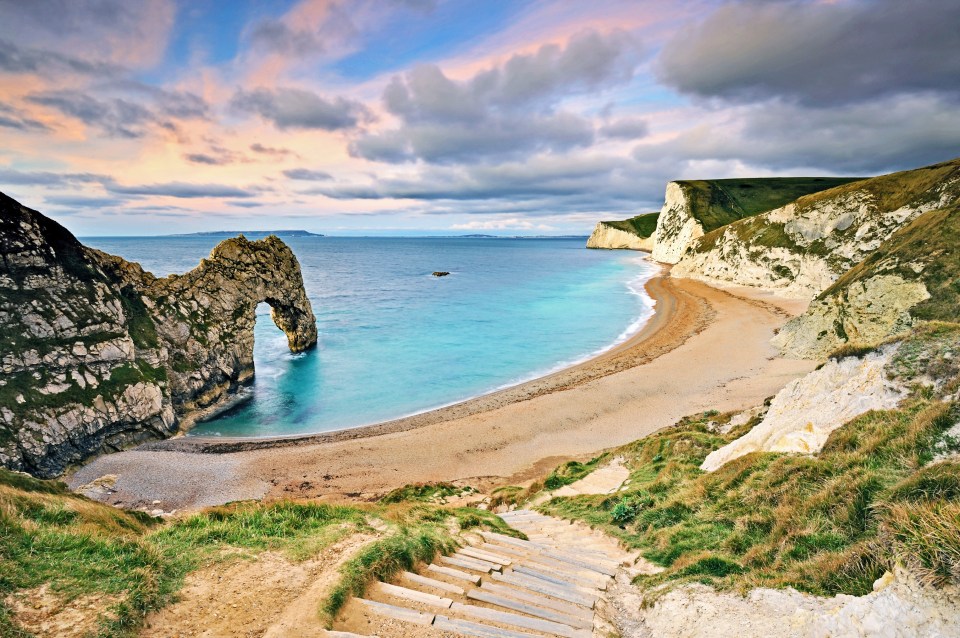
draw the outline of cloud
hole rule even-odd
[[[283,175],[290,179],[308,181],[328,181],[333,179],[332,175],[323,171],[318,171],[300,168],[283,170]]]
[[[50,204],[60,206],[65,206],[73,208],[104,208],[115,207],[123,204],[125,200],[119,198],[105,197],[69,196],[44,196],[44,200]]]
[[[48,131],[49,127],[44,123],[32,117],[21,110],[0,102],[0,127],[9,128],[24,131]]]
[[[464,223],[451,225],[449,229],[456,230],[552,230],[555,228],[546,224],[536,224],[530,220],[514,217],[512,218],[504,218],[482,221],[472,221]]]
[[[91,183],[103,183],[112,179],[108,176],[90,173],[58,173],[43,171],[21,171],[13,169],[0,169],[0,184],[27,185],[37,185],[57,187]]]
[[[600,127],[599,131],[601,135],[607,138],[620,139],[638,139],[646,137],[649,133],[649,124],[645,119],[638,117],[625,117],[604,124]]]
[[[928,94],[897,96],[842,108],[810,108],[780,101],[729,108],[721,113],[704,113],[700,124],[684,131],[668,142],[637,145],[633,157],[653,170],[669,166],[677,178],[685,167],[696,161],[716,161],[727,164],[740,163],[747,172],[776,171],[780,173],[812,172],[857,175],[869,175],[923,166],[956,157],[960,148],[960,109],[949,99]]]
[[[299,154],[289,149],[277,147],[266,146],[260,143],[254,143],[249,146],[249,149],[255,153],[260,154],[277,157],[285,157],[287,156],[300,157]]]
[[[89,75],[101,77],[118,74],[124,69],[120,66],[109,62],[83,59],[75,56],[47,50],[21,47],[8,40],[0,39],[0,71],[13,74],[34,73],[49,75],[61,72]]]
[[[148,2],[130,2],[126,0],[97,0],[93,2],[78,2],[74,0],[32,0],[25,2],[14,0],[0,0],[0,22],[7,37],[30,43],[30,49],[20,49],[13,62],[22,65],[38,65],[35,70],[54,70],[59,65],[69,71],[100,75],[110,71],[111,65],[141,67],[157,62],[166,48],[169,34],[173,26],[176,9],[172,0],[152,0]]]
[[[178,198],[199,198],[216,197],[247,198],[256,196],[254,192],[232,186],[217,184],[197,184],[181,182],[164,183],[141,185],[121,185],[114,183],[105,184],[105,189],[112,193],[124,195],[151,196],[162,196]]]
[[[350,146],[351,155],[373,160],[398,163],[419,160],[437,164],[515,158],[527,154],[548,151],[556,152],[590,145],[594,140],[594,126],[587,118],[560,108],[560,102],[569,96],[599,91],[629,81],[638,61],[639,46],[625,33],[617,31],[604,35],[593,32],[584,32],[570,39],[565,48],[552,44],[543,45],[534,52],[513,55],[501,65],[481,71],[465,81],[451,80],[437,65],[418,65],[402,76],[393,77],[382,96],[385,109],[402,121],[400,127],[360,136]]]
[[[100,130],[108,136],[122,138],[138,138],[146,135],[153,125],[169,130],[177,130],[174,120],[207,118],[208,106],[203,99],[191,93],[179,91],[169,91],[129,81],[99,85],[86,91],[76,90],[47,91],[31,94],[24,98],[27,102],[50,108]]]
[[[294,29],[278,20],[269,19],[261,21],[255,24],[248,34],[248,38],[252,47],[283,55],[301,57],[323,52],[326,48],[318,34],[307,29]]]
[[[811,106],[847,104],[905,93],[941,92],[960,97],[960,4],[954,0],[922,0],[916,3],[899,0],[854,0],[847,2],[747,1],[726,3],[701,22],[680,30],[665,46],[658,62],[663,80],[683,92],[702,97],[716,97],[738,101],[753,101],[779,97]]]
[[[330,131],[354,128],[362,121],[369,120],[370,114],[362,103],[341,97],[328,99],[309,91],[293,88],[281,88],[272,90],[260,88],[251,91],[237,90],[230,104],[237,111],[243,113],[256,114],[271,122],[280,130],[291,129],[318,129]]]

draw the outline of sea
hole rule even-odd
[[[285,335],[272,323],[267,304],[258,305],[255,332],[255,381],[249,389],[250,399],[217,418],[198,424],[188,435],[199,436],[264,437],[326,432],[381,422],[445,406],[526,381],[575,364],[610,349],[635,334],[652,315],[653,305],[643,286],[658,270],[639,253],[584,249],[585,238],[345,237],[284,237],[300,260],[305,286],[318,322],[318,347],[300,355],[288,352]],[[222,237],[183,236],[175,237],[83,237],[86,244],[138,263],[157,276],[186,272],[197,265]],[[447,277],[434,277],[433,271],[450,271]]]

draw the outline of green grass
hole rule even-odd
[[[700,180],[684,180],[678,182],[684,190],[689,202],[689,208],[706,233],[738,220],[778,208],[803,196],[822,191],[863,179],[859,178],[796,177],[792,178],[767,178]]]
[[[552,471],[543,482],[544,488],[548,490],[555,490],[575,482],[581,479],[596,469],[602,461],[608,457],[608,454],[604,453],[592,459],[586,463],[582,463],[575,461],[571,461],[559,466]]]
[[[722,423],[728,416],[701,415],[684,419],[678,425],[612,452],[625,458],[631,470],[630,489],[615,496],[596,495],[553,499],[537,508],[546,513],[586,522],[619,538],[646,558],[666,568],[660,575],[639,577],[647,585],[699,581],[719,588],[745,590],[758,586],[790,587],[820,595],[869,593],[874,580],[898,561],[931,582],[960,582],[960,463],[930,464],[945,431],[960,419],[960,402],[947,400],[956,391],[960,374],[951,362],[957,350],[952,327],[920,329],[902,348],[903,362],[894,361],[891,370],[932,369],[943,381],[935,391],[919,387],[900,409],[868,412],[833,432],[820,455],[810,456],[755,453],[731,461],[715,472],[705,473],[698,468],[707,454],[747,432],[755,423],[748,423],[727,434],[719,434],[711,424]]]
[[[393,490],[380,499],[381,503],[387,504],[414,501],[446,503],[446,499],[472,493],[474,488],[466,487],[459,487],[450,483],[440,482],[438,483],[422,483],[407,485]]]
[[[655,212],[636,216],[623,220],[602,221],[602,224],[630,233],[634,234],[642,238],[647,238],[653,235],[656,228],[657,220],[659,216],[659,212]]]

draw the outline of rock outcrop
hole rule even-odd
[[[960,276],[960,262],[956,252],[960,244],[960,207],[955,205],[949,208],[926,213],[896,233],[880,247],[816,298],[806,312],[787,323],[771,341],[784,355],[802,358],[821,358],[845,344],[872,344],[907,330],[919,320],[955,321],[960,314],[960,289],[956,284]]]
[[[270,303],[275,324],[286,333],[291,351],[303,351],[317,342],[316,322],[303,286],[299,265],[289,248],[274,236],[252,243],[241,236],[221,242],[197,268],[183,275],[156,278],[138,265],[84,246],[62,226],[0,193],[0,421],[0,465],[45,477],[57,476],[70,465],[103,452],[170,435],[229,400],[233,392],[253,378],[253,330],[257,303]]]
[[[597,223],[585,247],[593,249],[626,249],[650,252],[654,249],[654,234],[656,226],[657,213],[647,214],[620,221],[602,221]]]
[[[734,222],[784,205],[801,196],[822,191],[858,179],[854,178],[766,178],[674,181],[667,184],[664,204],[659,214],[652,257],[657,261],[675,265],[683,256],[690,245],[705,234]]]
[[[861,262],[899,230],[924,213],[952,206],[960,199],[960,159],[946,163],[855,182],[803,197],[777,209],[723,226],[693,241],[686,249],[673,271],[675,275],[715,282],[756,287],[775,291],[782,295],[805,299],[813,298],[829,287],[847,271]]]
[[[700,467],[705,471],[714,471],[733,459],[755,452],[772,452],[813,454],[821,450],[832,432],[854,418],[871,410],[893,409],[908,394],[903,384],[887,377],[887,369],[897,349],[897,345],[890,345],[877,352],[871,353],[862,358],[852,357],[829,361],[819,369],[789,383],[776,395],[762,421],[743,436],[710,453]]]

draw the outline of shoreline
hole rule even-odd
[[[644,283],[644,288],[653,303],[651,315],[637,331],[619,343],[615,343],[594,355],[571,365],[537,377],[457,402],[381,422],[316,433],[250,437],[208,436],[188,436],[184,433],[168,439],[143,443],[133,450],[172,451],[207,454],[226,454],[234,452],[359,439],[410,430],[454,418],[470,416],[547,394],[563,391],[581,383],[591,381],[642,363],[681,345],[686,339],[673,339],[667,344],[640,353],[638,349],[676,318],[678,310],[677,300],[669,288],[670,266],[650,262],[661,269]],[[710,317],[700,317],[699,326]]]
[[[739,295],[694,280],[673,278],[666,270],[646,283],[647,292],[656,301],[653,315],[635,336],[593,359],[528,382],[447,407],[375,425],[319,434],[267,439],[211,439],[184,437],[149,443],[127,451],[101,456],[65,478],[72,489],[116,506],[174,512],[248,499],[317,498],[328,500],[370,500],[405,484],[457,480],[480,488],[531,481],[564,460],[581,459],[640,438],[699,411],[744,409],[761,403],[788,382],[815,368],[815,362],[780,359],[768,340],[798,310],[782,300]]]

